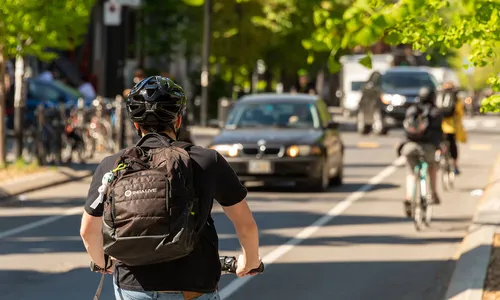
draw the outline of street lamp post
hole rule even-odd
[[[208,99],[209,95],[209,57],[210,53],[211,33],[211,24],[212,2],[211,0],[205,0],[204,5],[204,17],[203,40],[202,58],[201,87],[201,93],[200,118],[201,126],[206,126],[207,124]]]

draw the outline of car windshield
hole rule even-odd
[[[316,108],[313,104],[307,103],[275,102],[277,103],[261,102],[263,103],[242,103],[235,105],[227,119],[226,128],[230,129],[241,128],[269,127],[280,128],[305,128],[316,129],[320,127],[320,121]]]
[[[363,81],[359,82],[352,82],[351,85],[351,90],[354,91],[360,91],[362,87],[365,82],[361,82]]]
[[[55,80],[56,81],[51,82],[54,86],[58,87],[66,93],[76,98],[78,98],[82,97],[81,93],[77,90],[59,81]]]
[[[428,73],[422,72],[392,72],[382,75],[382,89],[406,89],[404,88],[412,89],[416,89],[420,88],[424,86],[430,86],[435,87],[435,84],[431,77]]]

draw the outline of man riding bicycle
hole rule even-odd
[[[423,153],[423,155],[429,167],[430,187],[434,204],[440,204],[440,199],[436,190],[437,172],[438,167],[435,161],[435,156],[436,152],[440,152],[440,145],[443,134],[441,126],[442,118],[439,110],[434,104],[436,97],[436,91],[431,88],[424,87],[419,92],[419,103],[413,105],[407,109],[404,124],[406,139],[398,149],[398,154],[406,156],[407,160],[408,170],[406,188],[406,193],[404,201],[404,208],[407,216],[411,217],[411,199],[414,188],[415,180],[414,169],[418,162]]]
[[[457,98],[453,111],[452,115],[443,119],[442,125],[442,129],[444,133],[444,139],[448,142],[449,146],[449,152],[451,156],[456,176],[460,174],[460,171],[458,165],[458,151],[457,140],[463,143],[467,142],[467,134],[464,128],[462,123],[462,119],[464,115],[464,105],[461,98]],[[442,86],[445,91],[456,91],[456,86],[452,83],[447,83]]]
[[[128,95],[126,102],[128,113],[142,140],[134,147],[130,147],[105,158],[96,169],[89,190],[81,225],[81,235],[95,270],[104,273],[114,273],[115,298],[124,300],[141,299],[187,299],[210,300],[220,299],[217,291],[221,273],[221,266],[218,253],[218,239],[211,213],[214,197],[234,226],[244,253],[238,258],[236,274],[240,277],[255,274],[250,271],[260,267],[258,228],[245,199],[247,191],[224,158],[216,151],[176,141],[182,122],[182,114],[186,106],[186,99],[183,89],[168,78],[153,76],[138,82]],[[103,245],[114,264],[108,262]],[[162,238],[150,247],[156,237]],[[117,248],[120,243],[129,247]]]

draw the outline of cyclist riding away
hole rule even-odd
[[[456,175],[460,175],[460,171],[458,165],[458,151],[457,140],[463,143],[467,143],[467,133],[463,126],[462,121],[464,114],[464,104],[462,100],[456,96],[457,94],[455,87],[453,83],[447,83],[443,85],[444,93],[448,93],[453,95],[450,102],[451,104],[449,109],[451,113],[447,114],[444,114],[444,118],[442,124],[442,129],[444,133],[444,138],[449,144],[449,152],[451,156]]]
[[[261,263],[258,250],[259,243],[257,226],[245,199],[247,191],[227,162],[218,152],[175,140],[182,125],[182,114],[186,105],[186,99],[183,89],[168,78],[154,76],[145,79],[136,84],[127,97],[126,104],[129,115],[141,138],[137,145],[123,150],[104,159],[96,169],[90,186],[80,229],[82,239],[93,264],[93,269],[104,274],[114,273],[114,287],[116,299],[187,299],[210,300],[220,299],[217,291],[221,273],[221,266],[218,253],[218,239],[211,213],[214,198],[234,225],[243,253],[238,257],[236,274],[240,277],[254,274],[251,270],[258,268]]]
[[[434,103],[436,96],[436,91],[431,88],[423,87],[419,92],[419,103],[412,105],[407,109],[404,124],[406,139],[398,149],[398,154],[406,155],[408,168],[405,200],[404,201],[404,208],[407,216],[411,218],[411,204],[410,200],[414,189],[415,179],[413,171],[419,160],[422,152],[429,167],[430,187],[434,204],[440,204],[440,199],[438,195],[436,187],[437,175],[437,166],[435,162],[435,158],[436,152],[440,152],[440,144],[443,134],[441,126],[442,118],[439,110]]]

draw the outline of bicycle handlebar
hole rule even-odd
[[[219,258],[221,266],[221,273],[224,274],[234,274],[236,273],[237,265],[237,261],[236,257],[232,256],[220,256]],[[252,270],[248,273],[263,273],[264,271],[264,265],[261,261],[261,263],[258,268]]]

